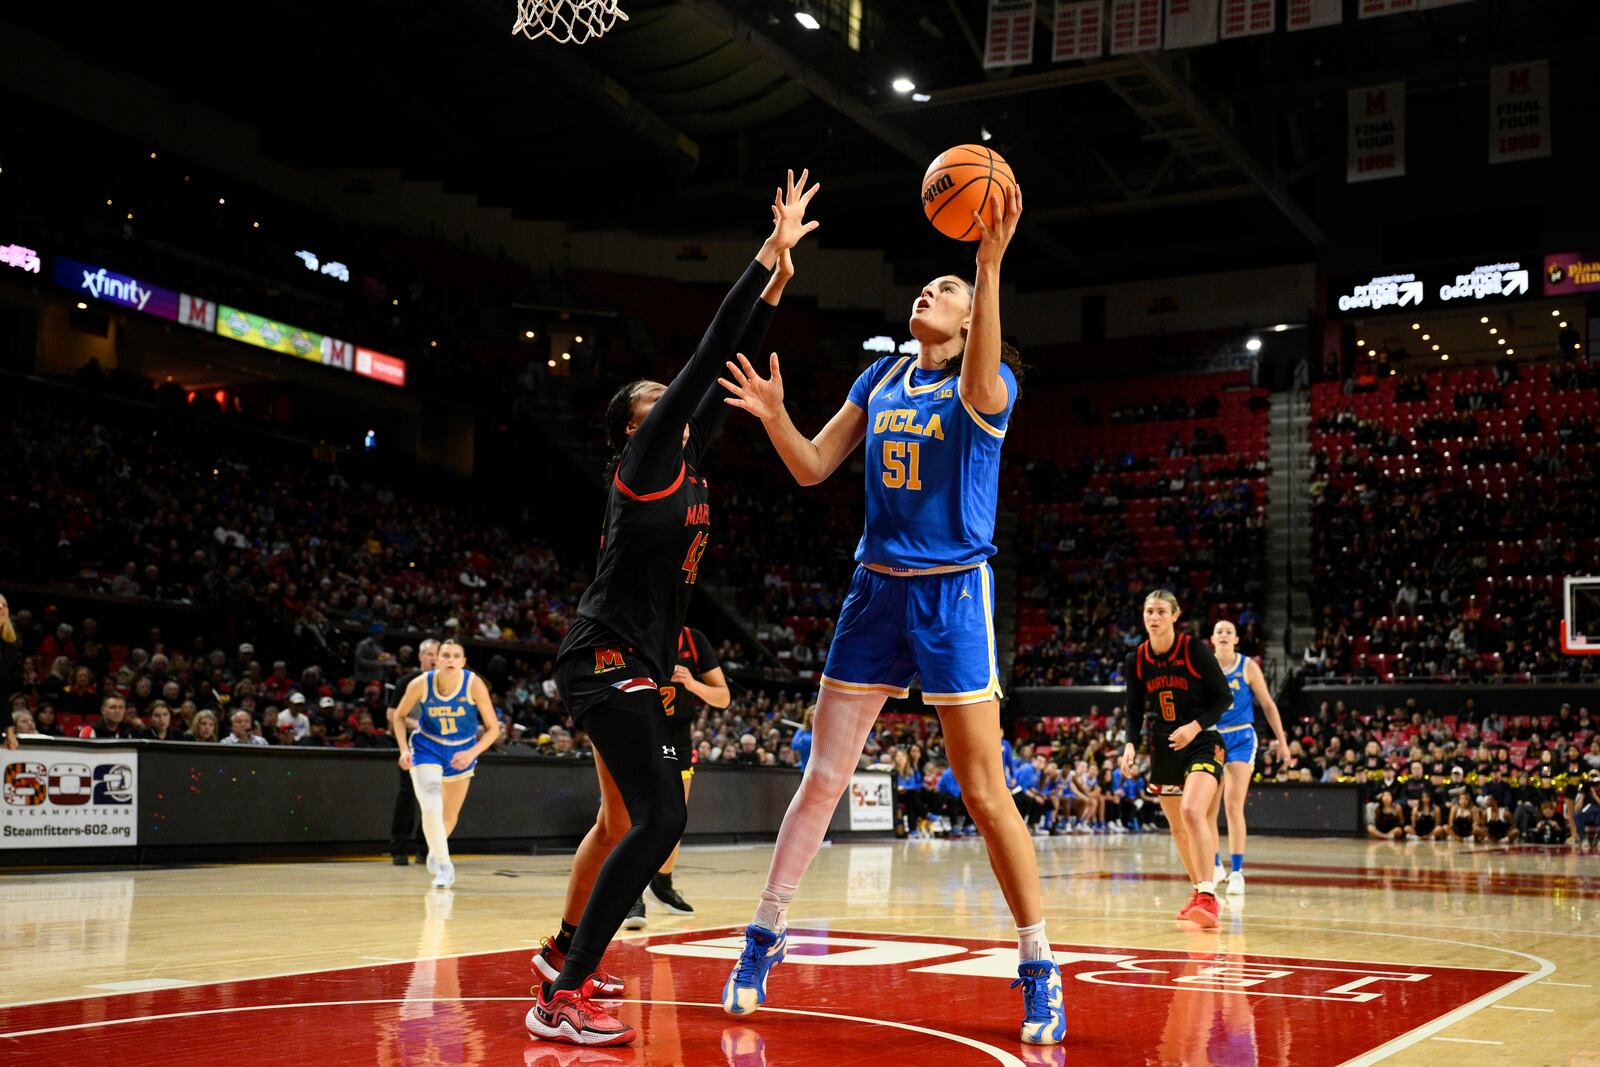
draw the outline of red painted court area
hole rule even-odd
[[[1061,1049],[1035,1049],[1017,1042],[1020,995],[1007,987],[1014,972],[1015,945],[989,940],[792,928],[790,958],[772,973],[768,1007],[745,1021],[723,1015],[717,997],[739,943],[737,929],[675,933],[616,945],[605,961],[628,985],[618,1015],[640,1029],[641,1043],[629,1049],[591,1050],[532,1041],[522,1027],[530,980],[528,950],[320,972],[0,1009],[0,1063],[61,1065],[190,1063],[265,1064],[508,1064],[538,1065],[669,1064],[762,1067],[868,1064],[892,1056],[921,1064],[1092,1064],[1110,1066],[1165,1063],[1315,1067],[1346,1062],[1512,981],[1520,972],[1225,954],[1204,950],[1206,934],[1188,952],[1058,944],[1069,1014],[1068,1043]]]

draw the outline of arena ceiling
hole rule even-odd
[[[1347,90],[1405,79],[1416,116],[1409,131],[1412,158],[1440,157],[1446,174],[1460,168],[1430,145],[1475,120],[1463,101],[1482,99],[1487,68],[1496,63],[1551,57],[1557,121],[1600,93],[1589,57],[1600,40],[1600,5],[1582,0],[1472,0],[1450,7],[1311,31],[1230,41],[1198,49],[1052,64],[1041,25],[1032,66],[985,73],[978,52],[987,6],[984,0],[862,0],[855,47],[850,46],[850,0],[802,0],[824,25],[810,32],[795,21],[796,0],[623,0],[631,18],[598,43],[565,47],[511,37],[512,0],[323,3],[297,0],[232,11],[185,1],[162,5],[106,5],[91,21],[72,5],[26,5],[6,15],[104,66],[125,70],[258,125],[269,152],[294,165],[391,165],[533,217],[633,227],[691,237],[761,220],[772,181],[787,164],[810,166],[827,185],[821,208],[830,245],[890,248],[897,267],[917,272],[949,261],[950,246],[920,219],[917,179],[938,149],[984,136],[1013,163],[1028,193],[1029,223],[1014,274],[1027,284],[1075,284],[1108,277],[1306,260],[1352,240],[1380,246],[1387,236],[1360,237],[1343,168]],[[1481,192],[1459,182],[1419,191],[1413,180],[1392,213],[1414,225],[1419,202],[1448,236],[1484,207]],[[902,74],[932,98],[919,103],[889,87]],[[1372,258],[1398,258],[1405,252],[1373,246]],[[1527,164],[1513,180],[1538,184]],[[1526,208],[1540,211],[1559,184]],[[1525,238],[1527,218],[1505,222]]]

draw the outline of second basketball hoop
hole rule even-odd
[[[511,32],[533,39],[547,37],[560,44],[582,44],[605,35],[619,21],[627,21],[628,16],[620,7],[620,0],[518,0],[518,16]]]

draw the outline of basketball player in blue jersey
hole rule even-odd
[[[390,722],[400,748],[399,767],[409,770],[421,813],[423,833],[429,847],[427,867],[434,876],[433,888],[450,888],[456,876],[448,851],[448,835],[453,832],[479,757],[495,743],[502,731],[486,684],[478,675],[465,669],[465,654],[461,643],[449,639],[438,647],[436,668],[412,679],[399,705],[390,711]],[[414,736],[407,737],[405,720],[417,709],[418,725]]]
[[[1226,892],[1230,895],[1242,895],[1246,889],[1242,869],[1246,838],[1245,803],[1255,763],[1257,736],[1254,723],[1255,707],[1259,704],[1274,733],[1280,765],[1289,766],[1291,762],[1288,745],[1280,714],[1259,666],[1253,659],[1237,654],[1238,636],[1234,622],[1220,618],[1214,625],[1211,643],[1232,695],[1232,705],[1216,726],[1224,741],[1226,757],[1222,792],[1212,799],[1210,817],[1214,822],[1222,805],[1226,804],[1232,870],[1225,876],[1221,868],[1220,856],[1214,857],[1214,881],[1221,884],[1226,876]]]
[[[1019,984],[1024,990],[1023,1042],[1058,1044],[1066,1033],[1061,978],[1045,935],[1035,855],[1030,834],[1008,791],[1002,759],[992,605],[992,557],[1001,445],[1018,392],[1014,353],[1003,353],[999,309],[999,268],[1023,206],[1014,187],[995,207],[993,227],[982,227],[974,285],[957,276],[940,276],[923,288],[913,306],[909,329],[921,345],[919,357],[881,358],[856,380],[845,403],[815,438],[805,438],[787,416],[777,355],[763,378],[744,356],[729,364],[728,403],[759,418],[788,469],[801,485],[814,485],[832,474],[860,442],[866,441],[866,521],[854,574],[824,669],[807,768],[780,831],[767,881],[737,964],[723,989],[723,1007],[730,1015],[749,1015],[765,1000],[767,975],[784,956],[787,911],[887,696],[904,696],[919,675],[924,700],[938,708],[948,755],[968,810],[986,840],[990,861],[1019,931]]]

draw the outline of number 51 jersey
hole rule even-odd
[[[983,414],[960,398],[958,377],[942,370],[919,370],[913,357],[882,357],[861,374],[850,391],[848,400],[866,412],[865,465],[866,518],[864,532],[854,557],[859,562],[912,569],[979,564],[993,555],[1001,445],[1019,390],[1012,370],[1001,363],[999,373],[1007,391],[1007,407],[997,414]]]

